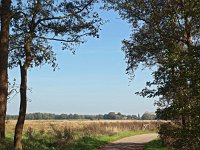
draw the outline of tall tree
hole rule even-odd
[[[184,0],[124,0],[120,1],[114,0],[106,0],[113,5],[108,7],[113,8],[118,11],[122,18],[128,21],[132,26],[133,32],[129,40],[123,40],[124,45],[123,49],[125,53],[128,66],[127,68],[127,72],[132,75],[141,63],[146,67],[155,67],[155,71],[153,73],[154,80],[151,82],[147,82],[147,86],[142,91],[136,93],[142,96],[153,97],[161,97],[157,103],[159,107],[157,113],[161,118],[170,119],[175,122],[178,132],[174,132],[178,137],[174,142],[178,149],[200,149],[200,143],[199,125],[200,121],[199,115],[200,101],[200,82],[199,78],[200,68],[200,12],[200,2],[197,0],[190,1]],[[182,133],[188,136],[188,141],[186,142]],[[173,132],[169,132],[166,134],[173,133]]]
[[[15,8],[14,9],[15,14],[15,18],[12,24],[12,32],[10,48],[10,68],[20,66],[21,75],[20,96],[21,101],[20,106],[19,115],[15,130],[15,134],[14,141],[15,149],[20,150],[22,149],[22,143],[21,145],[23,127],[26,113],[27,103],[27,79],[28,69],[35,66],[39,66],[45,63],[49,63],[52,64],[52,67],[56,67],[55,56],[51,46],[51,41],[55,41],[59,42],[63,45],[63,49],[67,49],[74,50],[72,46],[79,45],[85,41],[81,37],[90,36],[94,37],[98,36],[98,31],[101,24],[101,19],[99,18],[97,13],[93,12],[93,8],[94,0],[77,0],[69,2],[68,0],[57,1],[51,0],[30,0],[26,3],[20,0],[18,0]]]
[[[0,23],[1,27],[0,34],[0,140],[4,139],[5,137],[5,121],[7,105],[8,86],[8,75],[7,71],[8,67],[8,56],[9,38],[9,28],[11,16],[10,6],[11,4],[11,0],[1,0],[0,11],[1,22]]]

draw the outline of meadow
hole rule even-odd
[[[23,146],[25,150],[85,150],[91,150],[97,148],[106,143],[128,136],[146,133],[157,132],[158,128],[162,122],[160,121],[152,121],[130,120],[71,120],[26,120],[24,128],[23,139]],[[13,149],[12,145],[14,130],[16,122],[15,120],[8,120],[6,123],[7,138],[5,146],[0,147],[2,149]]]

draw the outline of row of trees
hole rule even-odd
[[[55,51],[53,49],[51,45],[51,41],[56,41],[63,45],[63,49],[73,50],[74,46],[83,43],[84,41],[83,37],[89,36],[98,37],[99,28],[102,22],[97,13],[93,10],[93,6],[96,0],[73,0],[75,1],[61,0],[57,1],[51,0],[29,0],[25,1],[21,0],[1,0],[0,9],[0,24],[1,28],[0,33],[0,141],[4,141],[5,137],[5,123],[8,92],[8,68],[13,69],[11,68],[19,67],[21,80],[20,87],[20,105],[17,123],[15,128],[14,143],[16,150],[22,150],[22,134],[24,122],[26,114],[27,104],[27,89],[28,71],[30,68],[40,66],[46,63],[51,65],[54,69],[57,68]]]
[[[26,114],[26,120],[61,120],[65,119],[69,120],[76,119],[83,119],[96,120],[100,120],[104,119],[105,120],[154,120],[156,119],[156,115],[153,113],[145,112],[140,118],[140,115],[124,115],[120,113],[110,112],[110,113],[102,115],[101,114],[97,115],[88,115],[70,114],[63,114],[57,115],[59,114],[45,113],[30,113]],[[6,118],[8,120],[16,120],[18,117],[18,115],[7,115]]]
[[[130,39],[123,41],[123,50],[125,53],[128,66],[127,69],[127,73],[133,76],[136,69],[142,65],[148,68],[153,68],[153,81],[147,82],[146,87],[140,92],[136,93],[145,97],[159,97],[159,99],[156,103],[158,107],[157,115],[162,119],[172,120],[173,124],[161,127],[160,133],[170,147],[177,149],[192,150],[200,149],[200,18],[200,0],[119,0],[106,0],[112,5],[107,5],[106,8],[114,9],[120,14],[123,19],[128,21],[131,25],[133,33],[131,34]]]

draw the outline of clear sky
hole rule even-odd
[[[149,70],[145,70],[143,71],[139,70],[136,72],[136,76],[134,80],[130,82],[129,76],[125,73],[126,65],[124,58],[124,54],[121,48],[122,46],[121,41],[128,38],[131,32],[129,26],[126,22],[121,20],[119,16],[112,11],[108,12],[101,12],[102,19],[109,20],[111,21],[102,26],[99,39],[95,39],[91,38],[87,39],[87,43],[81,45],[77,50],[74,56],[69,50],[62,51],[59,44],[53,44],[53,46],[56,50],[58,63],[60,69],[53,72],[51,67],[46,65],[39,68],[33,68],[29,71],[28,82],[28,86],[32,89],[32,93],[29,93],[28,97],[30,100],[27,111],[28,113],[37,112],[47,112],[59,114],[61,113],[96,114],[102,114],[110,112],[120,112],[123,114],[141,114],[147,111],[151,112],[155,111],[154,100],[152,99],[143,98],[134,94],[136,92],[141,90],[144,86],[146,81],[151,79]],[[19,102],[19,95],[18,95],[8,103],[8,114],[18,114]],[[16,78],[19,84],[19,68],[10,70],[9,75],[10,80]]]

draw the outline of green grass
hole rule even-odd
[[[103,121],[99,120],[93,121],[63,121],[57,122],[40,120],[42,121],[27,121],[24,128],[23,139],[23,150],[92,150],[99,147],[103,145],[122,138],[146,133],[150,133],[156,132],[159,123],[155,121]],[[4,144],[6,146],[0,146],[0,150],[13,150],[13,135],[16,121],[9,121],[7,124],[7,138]],[[144,124],[151,124],[147,130],[143,131]]]
[[[100,135],[93,137],[84,137],[79,140],[76,145],[71,147],[71,148],[67,147],[66,146],[66,150],[93,150],[94,148],[98,148],[103,145],[119,139],[126,137],[137,135],[149,133],[154,133],[151,131],[136,131],[134,132],[124,132],[112,135]],[[64,150],[65,150],[65,148],[63,149]]]
[[[110,142],[126,137],[146,133],[153,133],[149,131],[155,130],[153,131],[156,132],[158,127],[161,122],[155,121],[151,121],[117,120],[96,120],[92,121],[88,120],[79,120],[81,121],[73,120],[75,121],[62,120],[58,121],[52,120],[46,121],[48,120],[26,120],[24,128],[23,137],[23,150],[92,150]],[[13,150],[13,135],[15,127],[16,120],[12,121],[8,121],[6,125],[7,133],[7,138],[4,144],[5,146],[0,145],[0,150]],[[144,124],[151,124],[148,128],[143,131],[144,127]]]
[[[150,142],[145,146],[145,150],[167,150],[167,149],[162,140],[158,139],[157,139],[155,140],[154,140]]]
[[[144,134],[151,133],[156,133],[152,131],[135,131],[129,132],[131,131],[127,132],[124,132],[108,136],[109,135],[100,135],[98,138],[101,140],[107,141],[108,143],[122,138],[136,135]]]
[[[23,137],[23,146],[24,150],[68,150],[92,150],[99,147],[103,145],[122,138],[136,135],[148,133],[152,133],[152,131],[136,131],[132,132],[128,131],[130,132],[124,132],[116,134],[108,135],[104,135],[88,136],[84,136],[78,139],[74,142],[66,145],[62,143],[55,143],[55,141],[57,141],[47,134],[42,135],[38,134],[33,134],[35,135],[31,138]],[[13,148],[13,138],[14,137],[10,136],[6,139],[5,146],[0,147],[1,150],[12,150]]]

